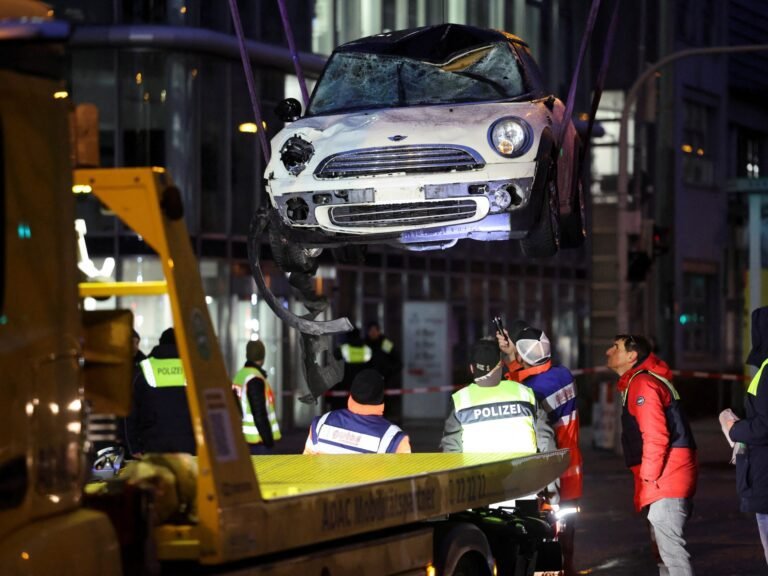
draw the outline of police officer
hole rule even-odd
[[[409,437],[396,425],[391,423],[383,417],[384,409],[384,380],[381,374],[372,369],[364,369],[355,376],[351,386],[351,392],[345,409],[333,410],[315,418],[312,422],[303,454],[411,453]]]
[[[132,411],[126,421],[128,447],[131,454],[137,456],[149,452],[182,452],[196,454],[196,446],[186,392],[186,381],[176,342],[174,328],[169,328],[161,334],[159,345],[154,348],[146,359],[142,360],[134,378],[134,401]]]
[[[537,451],[535,423],[537,409],[534,393],[530,388],[517,382],[502,379],[503,373],[500,350],[497,342],[492,340],[481,340],[472,347],[470,368],[474,381],[452,395],[453,408],[445,423],[441,446],[442,452],[514,452],[522,454],[531,454]]]
[[[262,367],[265,359],[265,346],[261,340],[247,342],[246,348],[246,363],[236,374],[233,381],[233,388],[241,406],[242,418],[242,429],[251,454],[262,454],[270,452],[275,442],[281,438],[281,434],[276,415],[274,395],[265,372]]]

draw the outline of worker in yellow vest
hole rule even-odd
[[[233,389],[239,400],[242,414],[242,429],[251,454],[265,454],[271,452],[275,442],[281,438],[281,434],[276,415],[274,394],[268,381],[266,372],[263,368],[265,356],[265,346],[261,340],[247,342],[246,351],[246,363],[236,374],[233,381]]]

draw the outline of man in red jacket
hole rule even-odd
[[[678,394],[671,382],[671,372],[667,364],[653,354],[648,340],[642,336],[621,334],[615,337],[613,345],[606,351],[607,366],[619,375],[618,388],[622,398],[622,441],[626,464],[633,472],[635,483],[635,509],[646,513],[651,529],[651,535],[662,561],[659,565],[660,575],[687,576],[694,575],[684,537],[684,527],[691,513],[693,496],[696,489],[697,470],[696,447],[690,427],[681,407]]]

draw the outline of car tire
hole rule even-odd
[[[574,198],[571,203],[571,212],[564,217],[561,217],[560,228],[560,246],[565,249],[576,248],[584,244],[586,236],[584,225],[585,220],[584,215],[585,205],[583,180],[579,174],[576,179]]]
[[[520,247],[524,256],[530,258],[546,258],[554,255],[558,252],[559,238],[559,208],[557,204],[556,175],[554,165],[551,165],[544,189],[544,195],[538,220],[527,236],[520,240]]]
[[[284,230],[284,226],[275,212],[272,212],[269,217],[268,236],[273,259],[280,269],[285,273],[300,272],[312,275],[316,272],[318,264],[318,258],[309,254],[306,248],[302,245],[288,239],[287,235]]]

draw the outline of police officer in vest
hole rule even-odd
[[[474,381],[452,395],[453,408],[445,423],[441,446],[442,452],[514,452],[522,455],[535,453],[537,449],[535,426],[537,407],[533,391],[525,385],[502,378],[503,370],[499,346],[495,340],[483,339],[472,347],[470,368]]]
[[[409,437],[397,426],[384,418],[384,380],[381,374],[372,369],[364,369],[355,376],[351,386],[351,393],[347,401],[347,408],[331,411],[313,419],[305,446],[304,454],[348,454],[371,453],[411,453]]]
[[[262,368],[265,357],[265,346],[261,340],[247,342],[246,348],[246,363],[236,374],[233,381],[233,388],[240,404],[242,416],[242,429],[251,454],[262,454],[269,453],[275,442],[281,438],[281,434],[276,415],[274,394],[268,381],[266,372]]]
[[[163,452],[182,452],[196,454],[196,444],[191,422],[184,371],[177,348],[174,329],[169,328],[161,334],[159,345],[152,349],[147,358],[141,361],[134,377],[134,395],[132,412],[126,420],[128,449],[133,456],[139,456],[144,453]]]

